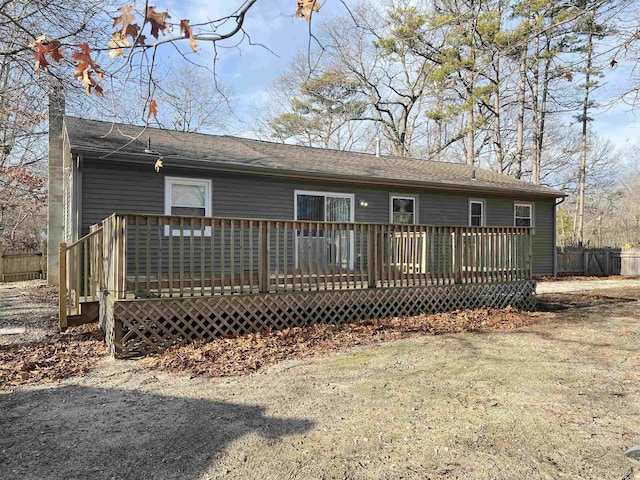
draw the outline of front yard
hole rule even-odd
[[[325,350],[322,354],[282,361],[253,373],[232,377],[205,377],[195,350],[175,352],[171,358],[148,361],[117,361],[95,355],[91,372],[48,384],[0,387],[0,470],[3,478],[208,479],[218,478],[255,479],[475,478],[479,479],[548,478],[622,479],[632,465],[622,455],[627,448],[640,444],[640,285],[634,281],[609,290],[542,295],[544,310],[516,330],[455,333],[398,335],[399,340]],[[175,373],[175,358],[190,358],[183,373]]]

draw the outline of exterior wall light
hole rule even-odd
[[[359,202],[359,206],[364,208],[368,207],[368,202],[364,201],[365,200],[360,200]]]

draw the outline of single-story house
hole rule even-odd
[[[524,291],[532,295],[532,277],[555,274],[555,212],[559,191],[469,165],[304,147],[226,136],[171,131],[63,116],[63,103],[52,103],[50,115],[50,252],[60,252],[61,257],[50,256],[49,272],[60,272],[67,310],[65,322],[81,316],[80,303],[94,304],[89,316],[97,315],[97,302],[102,303],[102,323],[112,330],[119,323],[122,331],[112,334],[111,342],[120,353],[161,349],[167,344],[179,342],[198,329],[197,338],[303,323],[318,316],[319,307],[339,318],[338,311],[349,310],[337,321],[375,314],[397,314],[437,308],[420,296],[439,288],[438,298],[475,298],[474,302],[444,302],[449,309],[486,304],[488,298],[509,302]],[[366,310],[375,289],[391,296],[382,302],[393,309]],[[220,327],[220,317],[242,316],[241,327]],[[166,334],[140,333],[144,322],[153,322],[155,329],[167,328]],[[143,301],[155,307],[153,319],[139,317]],[[209,299],[206,312],[191,305],[196,297]],[[123,337],[138,332],[135,346],[125,347]],[[231,298],[246,297],[240,305],[220,306]],[[455,290],[466,286],[482,286],[484,293]],[[316,306],[305,312],[300,307],[300,297]],[[336,291],[350,293],[348,300],[337,301]],[[278,310],[271,319],[264,318],[264,309]],[[157,172],[153,166],[160,155],[163,165]],[[513,292],[504,285],[527,285]],[[297,312],[292,313],[284,306],[294,304]],[[198,314],[181,313],[191,308]]]

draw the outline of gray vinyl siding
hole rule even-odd
[[[553,231],[555,204],[554,200],[539,200],[533,201],[521,198],[516,200],[512,199],[486,198],[487,218],[486,222],[488,226],[514,226],[514,203],[529,203],[533,204],[534,225],[532,250],[533,276],[553,275],[553,257],[555,253],[555,240]]]
[[[419,213],[419,223],[431,225],[455,225],[459,226],[468,224],[468,202],[467,198],[451,194],[445,194],[437,192],[426,192],[420,194]]]
[[[91,225],[98,223],[113,213],[139,213],[160,214],[164,213],[164,175],[154,173],[151,163],[147,171],[139,168],[129,168],[121,166],[107,165],[98,161],[85,161],[82,167],[82,234],[87,234]]]
[[[420,224],[439,225],[468,225],[469,197],[441,192],[355,187],[314,182],[291,181],[266,177],[253,177],[245,175],[204,172],[166,168],[157,173],[153,169],[151,159],[148,167],[133,167],[85,159],[82,166],[82,234],[88,233],[89,227],[115,212],[121,213],[164,214],[164,194],[165,176],[207,179],[212,179],[212,214],[218,217],[286,219],[294,219],[294,190],[308,190],[354,194],[355,222],[389,223],[389,199],[392,194],[418,197],[418,220]],[[535,234],[533,238],[533,259],[534,275],[553,275],[554,240],[553,236],[554,200],[532,201],[534,208]],[[517,199],[485,197],[486,226],[514,226],[514,201],[528,202],[526,198]],[[368,207],[359,207],[361,201],[367,202]]]

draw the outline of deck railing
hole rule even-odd
[[[468,227],[378,224],[147,215],[113,215],[103,222],[105,251],[103,255],[107,289],[119,297],[189,296],[325,290],[507,281],[531,279],[531,246],[529,229],[520,227]]]
[[[70,244],[61,243],[59,249],[60,278],[59,299],[59,322],[61,330],[67,328],[67,316],[80,313],[80,307],[82,303],[98,301],[100,292],[104,289],[106,285],[103,273],[103,245],[102,226],[95,225],[91,228],[91,232],[77,241]]]
[[[530,229],[522,227],[482,227],[379,224],[150,215],[114,214],[106,219],[87,236],[71,245],[61,245],[61,279],[68,278],[65,287],[61,289],[61,304],[74,305],[84,298],[97,299],[97,291],[104,289],[119,299],[287,292],[436,285],[459,283],[480,283],[525,280],[531,278],[531,244]]]

